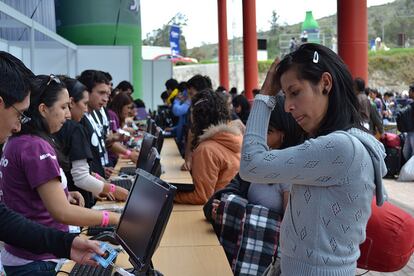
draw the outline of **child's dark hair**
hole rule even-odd
[[[227,123],[230,119],[230,115],[228,111],[227,104],[223,96],[222,97],[219,93],[215,93],[212,89],[204,89],[196,94],[193,98],[191,107],[192,117],[192,131],[194,135],[194,138],[192,142],[192,149],[196,148],[199,142],[199,137],[203,134],[205,130],[211,126],[216,125],[223,123]]]
[[[273,127],[277,130],[284,132],[284,138],[282,144],[280,148],[281,149],[297,145],[303,142],[304,138],[304,132],[298,124],[290,113],[285,112],[284,108],[284,104],[285,98],[281,95],[276,95],[276,105],[274,109],[271,114],[269,122],[269,127]]]

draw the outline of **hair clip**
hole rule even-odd
[[[314,54],[313,59],[313,63],[317,64],[319,60],[319,55],[317,51],[315,51]]]
[[[194,105],[195,106],[196,106],[201,103],[204,102],[208,101],[208,99],[204,98],[205,99],[201,99],[197,101]]]

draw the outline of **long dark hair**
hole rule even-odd
[[[337,130],[345,130],[354,127],[364,130],[361,118],[358,112],[359,106],[356,95],[353,90],[353,79],[347,67],[343,61],[338,55],[328,48],[319,44],[309,43],[304,43],[297,50],[285,56],[281,62],[277,65],[276,81],[280,84],[280,79],[282,75],[291,69],[295,70],[299,79],[308,81],[314,85],[318,84],[324,72],[328,72],[332,77],[332,87],[329,93],[328,109],[315,136],[325,135]]]
[[[133,103],[133,100],[130,95],[125,92],[120,92],[114,97],[110,103],[109,102],[108,108],[115,112],[115,113],[120,121],[120,125],[121,125],[125,122],[125,118],[123,118],[121,117],[122,113],[122,110],[124,106],[128,105]]]
[[[47,107],[51,107],[56,102],[57,102],[60,95],[66,88],[65,84],[62,82],[55,75],[46,76],[48,75],[38,75],[32,80],[31,85],[30,104],[29,109],[24,113],[32,119],[27,123],[21,125],[21,131],[13,135],[14,136],[24,135],[25,134],[37,136],[45,140],[55,149],[60,166],[64,165],[64,158],[58,146],[53,139],[50,129],[45,119],[40,113],[38,108],[40,104],[44,103]]]
[[[219,93],[215,93],[212,89],[204,89],[195,95],[192,100],[191,110],[192,114],[192,131],[194,135],[194,138],[192,142],[192,149],[196,148],[199,142],[199,137],[203,134],[205,130],[211,126],[220,124],[221,123],[227,123],[230,119],[230,115],[228,109],[227,104],[223,96],[222,97]]]

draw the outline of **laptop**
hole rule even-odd
[[[136,167],[124,167],[120,168],[120,174],[133,175],[137,174],[136,173],[136,168],[140,168],[147,158],[149,153],[150,153],[152,147],[156,145],[157,141],[156,137],[148,133],[144,133],[144,136],[141,145],[140,151],[137,162]]]
[[[148,272],[153,269],[150,266],[152,257],[159,244],[173,208],[173,199],[176,192],[176,188],[160,179],[141,169],[137,169],[137,175],[115,233],[115,238],[128,254],[130,258],[131,263],[138,272]]]
[[[154,147],[153,146],[150,150],[149,154],[148,154],[146,159],[138,165],[138,168],[148,172],[158,177],[161,175],[157,173],[161,171],[160,166],[160,157],[158,152],[156,148]]]

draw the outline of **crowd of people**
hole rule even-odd
[[[176,87],[168,87],[172,80],[167,81],[163,100],[172,115],[179,117],[186,113],[185,124],[176,124],[172,129],[180,134],[177,142],[186,161],[182,169],[191,171],[195,188],[193,192],[178,192],[176,203],[204,204],[205,216],[212,224],[225,250],[234,273],[239,274],[243,266],[252,275],[262,274],[274,256],[280,257],[283,275],[354,275],[359,254],[358,245],[365,241],[365,230],[371,211],[371,201],[381,206],[385,199],[382,177],[387,173],[384,146],[379,140],[384,133],[383,125],[394,122],[402,101],[393,99],[393,94],[386,93],[383,100],[377,90],[365,87],[364,81],[360,78],[353,79],[343,61],[329,48],[310,43],[304,43],[282,59],[274,62],[261,89],[254,91],[255,99],[251,110],[248,100],[234,88],[228,94],[223,86],[213,91],[210,80],[207,76],[195,75],[185,84],[174,80]],[[250,220],[254,215],[265,221],[279,220],[280,228],[266,225],[266,229],[272,229],[281,235],[279,239],[256,236],[262,230],[251,230]],[[248,245],[242,242],[246,240],[261,241],[262,247],[246,259]],[[178,108],[184,106],[186,111],[177,112]],[[271,254],[264,254],[272,247]]]
[[[98,199],[125,201],[128,196],[128,190],[110,183],[109,178],[120,155],[136,163],[139,152],[128,148],[126,142],[138,130],[126,123],[135,113],[135,104],[131,96],[133,88],[129,82],[123,81],[113,90],[111,84],[112,79],[109,73],[96,70],[84,70],[76,79],[61,75],[34,75],[22,62],[6,52],[0,52],[0,111],[2,115],[2,122],[0,126],[2,150],[0,174],[2,220],[1,240],[6,243],[1,253],[1,263],[7,275],[54,275],[56,266],[60,257],[71,258],[80,263],[97,265],[91,258],[94,253],[102,254],[98,243],[79,238],[69,233],[69,225],[78,226],[117,225],[121,214],[105,211],[98,211],[90,209]]]
[[[173,200],[177,203],[204,205],[204,214],[215,230],[235,275],[261,275],[276,257],[280,260],[281,275],[355,275],[359,246],[365,239],[365,231],[371,212],[371,201],[381,206],[386,198],[382,178],[386,172],[384,147],[374,135],[383,135],[383,122],[393,122],[400,103],[389,93],[383,96],[374,89],[366,88],[362,78],[353,79],[343,61],[330,49],[316,44],[304,43],[280,60],[273,63],[260,90],[252,91],[255,96],[252,107],[244,94],[233,88],[228,93],[224,87],[213,89],[210,77],[197,74],[185,81],[170,79],[165,82],[166,91],[160,95],[165,105],[158,107],[159,125],[174,137],[185,161],[180,169],[191,171],[194,187],[192,192],[179,191]],[[7,275],[53,275],[57,257],[70,257],[77,262],[95,264],[89,259],[92,253],[102,253],[95,243],[67,234],[69,224],[81,226],[116,224],[120,214],[90,209],[98,198],[125,201],[129,192],[107,181],[120,156],[137,163],[139,151],[127,148],[128,137],[136,135],[137,127],[131,119],[137,116],[137,109],[146,107],[143,102],[132,98],[133,86],[125,80],[113,89],[111,74],[97,70],[85,70],[75,78],[51,75],[35,75],[13,56],[0,52],[0,112],[5,119],[0,122],[0,138],[3,143],[0,176],[3,224],[0,232],[6,245],[1,254],[1,260]],[[22,228],[33,228],[39,239],[25,243]],[[20,237],[10,235],[10,230]],[[409,92],[414,96],[414,87]]]

